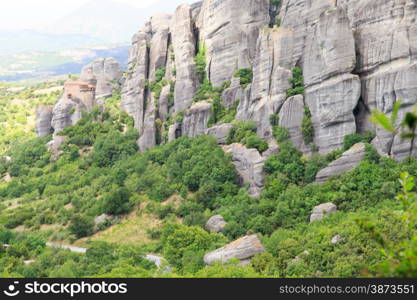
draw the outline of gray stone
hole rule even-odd
[[[337,244],[341,242],[342,240],[342,239],[341,235],[337,235],[333,237],[331,241],[332,244]]]
[[[184,110],[191,106],[194,95],[197,89],[198,82],[195,69],[196,69],[194,58],[196,51],[197,42],[194,33],[194,21],[192,18],[192,10],[189,4],[183,4],[177,8],[171,26],[172,42],[174,50],[176,70],[175,101],[175,111],[179,112]]]
[[[221,215],[215,215],[208,220],[205,226],[205,227],[208,231],[220,233],[221,232],[223,232],[224,228],[227,224],[224,219]]]
[[[321,183],[326,181],[333,176],[340,175],[356,168],[364,158],[366,149],[365,144],[360,143],[355,145],[350,149],[343,154],[340,158],[334,161],[325,168],[318,173],[316,177],[316,182]]]
[[[253,235],[249,236],[246,236],[212,252],[208,253],[204,256],[204,260],[205,264],[210,265],[214,264],[215,262],[226,263],[232,259],[238,259],[247,263],[247,261],[257,254],[265,252],[265,250],[262,244],[257,235]]]
[[[53,133],[52,122],[53,112],[52,114],[53,108],[52,106],[42,106],[36,109],[36,116],[37,122],[36,120],[35,130],[37,134],[38,137],[44,137],[49,135]]]
[[[301,95],[297,95],[287,99],[280,110],[279,115],[279,125],[288,129],[291,140],[296,147],[304,152],[309,152],[307,146],[305,145],[303,135],[301,129],[302,122],[305,114],[304,113],[304,97]]]
[[[259,35],[256,48],[256,54],[253,69],[253,82],[247,89],[247,94],[240,102],[236,118],[239,120],[247,121],[251,120],[256,123],[258,131],[258,136],[268,140],[272,139],[272,130],[270,122],[270,116],[278,112],[287,97],[287,91],[291,86],[289,81],[291,77],[291,69],[294,65],[292,61],[293,43],[293,32],[284,28],[277,28],[271,29],[267,28],[263,28]]]
[[[231,145],[223,146],[223,150],[228,154],[232,155],[232,161],[235,166],[238,173],[241,179],[243,184],[249,184],[249,195],[253,197],[259,197],[262,189],[264,185],[264,179],[265,175],[263,169],[265,158],[261,156],[259,152],[255,149],[248,149],[243,145],[235,143]]]
[[[98,58],[83,68],[79,81],[91,83],[91,77],[96,81],[96,99],[105,98],[112,96],[113,89],[118,86],[123,74],[119,64],[114,58]]]
[[[209,0],[205,0],[202,5],[198,23],[200,34],[200,39],[205,42],[207,49],[207,66],[209,78],[214,86],[219,86],[224,82],[230,80],[237,69],[250,68],[255,55],[255,48],[260,28],[269,24],[269,16],[270,0],[233,0],[227,1]]]
[[[321,153],[327,153],[342,147],[345,135],[356,133],[356,121],[353,111],[357,106],[359,101],[361,89],[361,85],[358,75],[344,74],[332,78],[310,87],[306,89],[305,97],[305,101],[309,108],[312,114],[312,119],[315,131],[315,136],[314,143],[318,146]]]
[[[315,207],[311,216],[310,217],[310,222],[314,222],[322,219],[329,216],[337,211],[337,206],[332,203],[326,203]]]
[[[231,129],[233,128],[233,125],[229,123],[226,123],[217,125],[211,127],[206,130],[206,134],[215,137],[218,143],[221,144],[226,144],[227,142],[227,138]]]
[[[212,104],[204,101],[201,101],[194,104],[185,112],[184,117],[182,124],[182,136],[194,137],[205,134],[206,130],[208,126],[208,122],[212,114]]]
[[[96,218],[95,218],[94,222],[96,226],[106,222],[108,221],[112,221],[114,218],[115,217],[107,214],[103,214],[101,215]]]

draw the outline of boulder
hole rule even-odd
[[[235,144],[224,146],[223,149],[226,153],[232,155],[232,161],[235,166],[238,173],[242,181],[242,184],[249,184],[249,195],[252,197],[259,197],[262,189],[264,185],[264,179],[265,175],[263,169],[265,158],[255,149],[248,149],[243,145],[235,143]]]
[[[64,136],[54,135],[52,140],[47,144],[47,148],[52,154],[52,160],[55,161],[60,157],[63,152],[63,151],[60,150],[60,147],[64,144],[66,137]]]
[[[310,222],[312,222],[320,220],[336,212],[337,210],[337,206],[332,203],[326,203],[315,207],[311,216],[310,217]]]
[[[229,123],[225,123],[223,124],[216,125],[212,127],[211,127],[206,130],[205,134],[210,135],[216,138],[217,142],[220,144],[226,144],[227,142],[227,138],[231,129],[233,128],[233,125]]]
[[[329,165],[318,173],[316,177],[316,183],[322,183],[326,181],[333,176],[340,175],[351,170],[355,169],[365,157],[366,147],[364,143],[358,143],[353,146],[347,151],[338,159],[329,164]]]
[[[337,244],[341,242],[342,240],[342,239],[341,235],[337,235],[333,237],[331,241],[332,244]]]
[[[194,104],[185,112],[182,124],[182,136],[194,137],[205,134],[206,130],[208,126],[208,122],[212,114],[212,104],[205,101],[201,101]]]
[[[210,265],[214,264],[215,262],[226,263],[232,259],[238,259],[245,264],[249,262],[252,257],[259,253],[266,252],[262,244],[257,235],[252,235],[250,236],[246,236],[212,252],[208,253],[204,256],[204,260],[205,264]]]
[[[208,220],[205,226],[205,227],[208,231],[220,233],[221,232],[223,232],[224,228],[227,224],[221,215],[215,215]]]
[[[103,214],[101,215],[96,218],[95,218],[94,222],[96,226],[108,221],[112,221],[114,218],[115,217],[107,214]]]
[[[155,264],[158,270],[161,270],[162,267],[164,267],[162,271],[165,273],[167,273],[171,272],[172,269],[170,265],[168,265],[168,263],[165,258],[156,255],[150,254],[147,255],[143,257],[143,258]]]

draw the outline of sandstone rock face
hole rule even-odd
[[[321,183],[327,181],[330,177],[342,174],[356,168],[364,158],[366,149],[365,144],[360,143],[355,145],[350,149],[344,153],[340,158],[334,161],[328,166],[319,172],[316,177],[316,182]]]
[[[157,70],[166,66],[167,62],[167,57],[170,35],[170,23],[173,15],[167,14],[160,14],[152,17],[150,22],[151,26],[152,36],[150,40],[151,48],[150,46],[149,61],[149,81],[152,82],[155,80],[155,75]]]
[[[280,28],[262,29],[259,35],[256,48],[256,56],[254,61],[253,74],[253,81],[248,92],[249,96],[242,98],[238,110],[237,119],[245,121],[252,120],[257,124],[258,130],[258,135],[268,140],[272,138],[272,129],[269,119],[272,114],[277,113],[283,104],[287,97],[286,92],[290,87],[291,69],[294,65],[292,60],[293,44],[293,34],[291,30]]]
[[[249,184],[249,195],[253,197],[259,197],[262,189],[264,185],[264,179],[265,175],[263,169],[265,158],[260,155],[256,149],[248,149],[244,146],[240,144],[231,144],[233,145],[224,146],[223,149],[227,154],[231,154],[233,164],[234,164],[241,179],[243,184]]]
[[[205,134],[210,117],[212,114],[212,104],[202,101],[194,104],[186,111],[184,117],[182,125],[182,136],[194,137]]]
[[[245,95],[243,87],[241,87],[240,82],[240,78],[233,78],[231,81],[231,86],[223,91],[222,97],[222,101],[224,105],[228,108],[231,108],[237,101],[241,102],[240,101],[245,98]]]
[[[279,125],[288,129],[289,130],[290,138],[296,147],[300,149],[307,149],[304,143],[301,128],[302,123],[304,116],[304,99],[302,95],[297,95],[287,99],[283,105],[279,113]]]
[[[344,74],[330,79],[306,89],[305,100],[312,114],[312,118],[315,130],[315,143],[319,148],[321,153],[328,153],[341,147],[345,136],[356,132],[356,124],[353,112],[359,102],[361,84],[358,76],[349,74]]]
[[[227,140],[227,138],[231,129],[233,128],[233,125],[229,123],[224,123],[226,124],[220,124],[207,129],[205,133],[205,134],[210,135],[216,138],[217,142],[220,144],[226,144]]]
[[[326,203],[315,207],[313,210],[313,212],[310,218],[310,222],[312,222],[320,220],[336,212],[337,210],[337,206],[332,203]]]
[[[200,39],[204,41],[207,48],[207,61],[209,78],[214,86],[219,86],[232,77],[235,70],[251,67],[255,54],[256,41],[261,28],[269,23],[269,16],[270,0],[205,0],[203,2],[199,18]]]
[[[119,81],[121,80],[123,73],[118,62],[112,58],[98,58],[83,68],[80,78],[80,81],[85,82],[89,82],[93,76],[96,82],[96,97],[97,99],[110,97],[112,94],[113,88],[119,86]]]
[[[38,137],[44,137],[49,135],[53,133],[53,129],[51,124],[53,115],[52,110],[53,112],[53,107],[51,106],[42,106],[37,109],[36,113],[36,117],[37,121],[36,120],[35,130],[37,134]]]
[[[304,145],[298,125],[302,119],[302,106],[307,106],[310,110],[315,131],[314,144],[322,154],[342,147],[344,136],[369,130],[376,131],[376,138],[373,143],[381,153],[400,159],[408,156],[408,143],[398,136],[393,137],[382,130],[376,129],[369,121],[369,114],[374,108],[390,113],[395,102],[402,97],[400,119],[416,104],[417,94],[416,72],[417,68],[417,6],[412,0],[282,0],[277,16],[281,21],[280,27],[270,28],[272,11],[269,0],[205,0],[196,4],[179,6],[173,15],[164,14],[152,17],[133,38],[129,58],[129,68],[123,85],[122,106],[133,117],[141,138],[142,150],[154,146],[151,136],[155,126],[151,124],[159,119],[164,122],[176,112],[192,113],[180,127],[171,128],[168,140],[172,140],[182,135],[193,136],[206,133],[217,137],[218,123],[208,132],[205,124],[207,115],[193,112],[193,98],[199,87],[196,71],[195,56],[201,46],[206,46],[206,69],[208,78],[215,88],[230,80],[232,85],[223,92],[221,99],[227,109],[239,100],[236,119],[256,122],[258,136],[271,143],[273,139],[270,116],[277,113],[280,117],[280,125],[289,128],[293,142],[307,155],[313,145]],[[291,87],[292,70],[296,65],[303,70],[305,93],[292,99],[286,93]],[[156,70],[165,68],[165,85],[158,99],[151,97],[151,92],[146,83],[154,82]],[[245,87],[241,86],[238,78],[233,78],[235,71],[244,68],[253,69],[253,82]],[[172,89],[174,98],[169,98]],[[220,136],[219,143],[224,143]]]
[[[145,151],[150,148],[156,146],[156,128],[155,124],[156,112],[156,108],[154,99],[152,95],[149,96],[149,101],[147,105],[145,113],[142,133],[138,141],[138,146],[141,151]]]
[[[223,232],[224,228],[227,224],[221,215],[215,215],[208,220],[205,226],[205,227],[208,231],[220,233],[221,232]]]
[[[191,106],[193,97],[197,89],[198,80],[196,75],[194,58],[197,51],[197,42],[194,30],[195,23],[192,17],[192,10],[190,6],[185,3],[177,8],[172,23],[172,41],[174,50],[176,70],[175,103],[175,111],[179,112]]]
[[[214,264],[216,262],[226,263],[232,259],[238,259],[244,262],[250,260],[254,256],[259,253],[266,252],[261,242],[255,234],[250,236],[246,236],[227,245],[221,248],[209,253],[204,256],[204,260],[205,264],[210,265]]]
[[[128,70],[122,90],[122,94],[121,107],[130,115],[134,118],[135,126],[141,135],[143,129],[145,103],[147,94],[145,89],[145,85],[147,81],[147,72],[149,65],[149,57],[148,44],[150,40],[150,23],[148,23],[132,38],[132,46],[129,51]]]

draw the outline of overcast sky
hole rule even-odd
[[[65,16],[71,11],[76,9],[92,0],[6,0],[2,0],[0,12],[0,30],[4,30],[28,28],[39,28]],[[136,7],[141,8],[148,6],[159,1],[157,0],[115,0],[113,1],[127,3]],[[185,0],[184,2],[193,2],[195,1]]]

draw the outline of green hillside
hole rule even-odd
[[[10,174],[11,180],[0,180],[0,242],[11,246],[0,248],[0,277],[345,277],[390,276],[409,277],[416,276],[416,225],[415,214],[416,198],[413,180],[405,172],[417,177],[417,160],[411,158],[400,163],[388,158],[381,158],[369,144],[366,157],[357,169],[320,185],[312,183],[318,171],[340,155],[342,150],[323,156],[315,154],[307,159],[283,135],[279,135],[280,153],[269,158],[265,165],[267,174],[266,185],[259,199],[250,198],[245,188],[241,188],[230,156],[224,153],[212,137],[202,136],[192,139],[184,137],[141,153],[137,152],[137,134],[131,118],[118,109],[120,97],[117,93],[106,101],[106,111],[95,109],[78,123],[62,132],[67,138],[61,149],[64,153],[54,162],[45,145],[49,138],[35,138],[33,131],[34,106],[54,102],[59,91],[44,94],[34,91],[53,87],[55,82],[17,92],[7,92],[9,86],[2,85],[0,95],[2,130],[0,145],[1,156],[10,156],[12,160],[1,159],[0,174]],[[224,265],[204,266],[203,255],[249,233],[257,233],[268,251],[257,255],[248,266],[237,266],[234,261]],[[339,211],[325,219],[310,224],[308,219],[314,206],[330,201],[338,206]],[[210,233],[203,229],[208,218],[219,213],[228,221],[224,234]],[[142,256],[150,253],[163,256],[172,267],[159,270]],[[46,246],[45,241],[88,248],[86,255]],[[94,219],[104,213],[117,217],[94,227]],[[336,234],[340,236],[338,243],[331,243]]]

